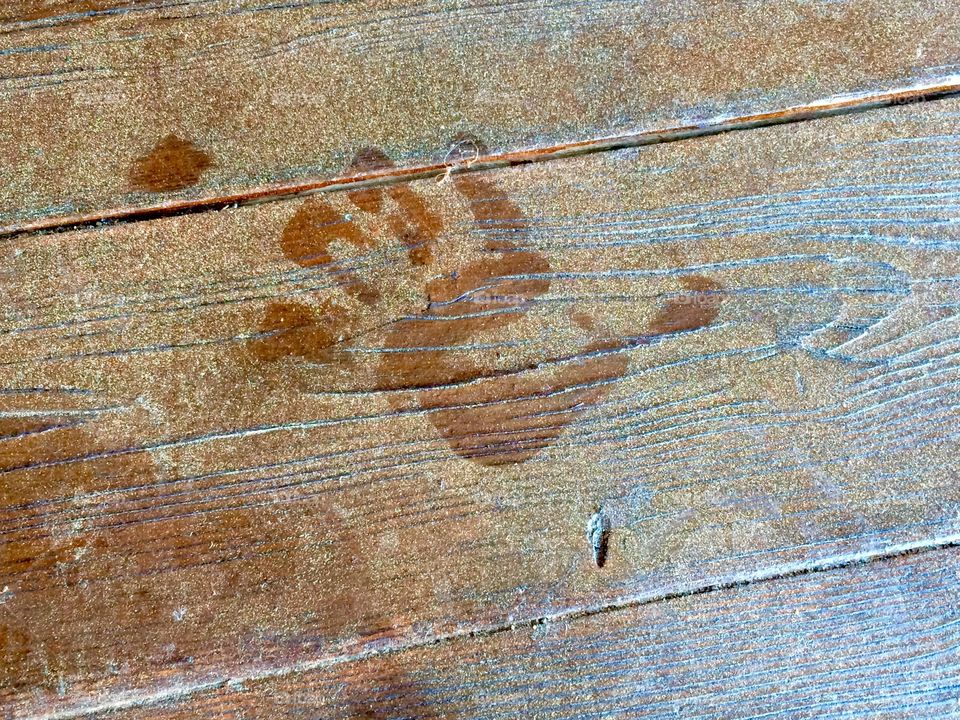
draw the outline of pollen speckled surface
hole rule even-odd
[[[32,2],[0,8],[0,135],[3,222],[35,218],[49,225],[0,238],[0,715],[16,718],[550,718],[949,717],[956,709],[960,374],[960,99],[898,93],[918,80],[949,80],[956,59],[957,11],[945,2],[624,2],[549,4],[204,1]],[[658,138],[613,150],[609,135],[733,112],[756,119]],[[562,142],[591,144],[589,153],[492,168],[477,159]],[[887,99],[847,98],[849,114],[811,119],[790,105],[867,89]],[[366,177],[298,195],[256,194],[263,184]],[[433,163],[433,178],[404,173],[412,165]],[[65,223],[74,214],[91,213],[87,227]]]

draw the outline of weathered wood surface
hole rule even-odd
[[[960,18],[953,0],[791,0],[780,2],[714,2],[710,0],[669,0],[662,2],[406,2],[399,0],[265,2],[261,0],[23,0],[4,3],[0,23],[0,230],[219,197],[243,197],[331,180],[363,146],[379,146],[405,167],[449,160],[450,138],[458,133],[483,134],[493,153],[561,145],[613,135],[699,123],[722,116],[774,111],[850,92],[879,92],[914,83],[957,84],[960,67]]]
[[[726,578],[957,533],[960,181],[956,100],[522,167],[71,233],[18,237],[3,244],[0,333],[0,573],[1,703],[15,713],[73,712],[126,694],[152,694],[460,633],[697,587]],[[599,507],[609,526],[606,562],[598,568],[586,529]],[[380,168],[388,159],[367,149],[354,166]]]
[[[960,717],[960,562],[954,549],[674,600],[568,621],[564,619],[487,636],[466,639],[282,677],[227,684],[182,699],[119,713],[116,720],[202,718],[323,718],[328,719],[471,718],[697,718],[703,720],[870,718],[874,720],[942,719]]]

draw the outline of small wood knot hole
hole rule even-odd
[[[587,525],[587,537],[592,551],[594,562],[598,568],[602,568],[605,564],[607,556],[609,535],[610,533],[610,521],[602,509],[598,509],[591,517]]]

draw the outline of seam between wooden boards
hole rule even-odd
[[[558,622],[569,622],[613,612],[689,597],[740,588],[757,583],[790,579],[908,556],[960,547],[960,532],[945,536],[895,545],[880,549],[844,554],[812,561],[780,565],[748,573],[733,574],[702,585],[682,585],[656,593],[642,594],[597,605],[574,607],[555,613],[509,622],[498,623],[416,639],[370,650],[272,668],[256,672],[185,685],[177,685],[148,693],[118,693],[115,698],[93,705],[80,706],[46,714],[30,716],[24,720],[67,720],[128,709],[147,708],[155,705],[177,703],[204,692],[214,691],[228,686],[239,687],[244,683],[286,677],[332,667],[446,644],[462,640],[481,639],[521,629],[530,629]]]
[[[737,116],[722,116],[697,124],[672,126],[629,134],[580,140],[556,145],[380,171],[311,181],[262,186],[243,192],[200,199],[173,201],[152,206],[120,208],[105,213],[47,218],[0,227],[0,240],[26,234],[67,232],[91,227],[144,221],[285,200],[317,193],[392,185],[430,177],[441,178],[456,173],[504,168],[516,165],[568,158],[746,130],[864,112],[900,105],[933,101],[960,95],[960,75],[949,75],[932,82],[885,90],[828,97],[800,105]]]

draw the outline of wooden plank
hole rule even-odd
[[[960,714],[960,582],[957,550],[948,550],[689,597],[571,620],[565,618],[488,636],[460,640],[281,677],[229,683],[186,698],[110,715],[118,720],[241,717],[304,718],[552,718],[691,718],[725,720],[770,717],[817,719],[863,717],[879,720],[940,720]]]
[[[4,632],[3,703],[21,713],[72,712],[125,692],[155,693],[489,627],[697,587],[731,577],[957,534],[959,234],[958,101],[944,102],[449,178],[76,232],[15,238],[4,244],[0,349],[0,526]],[[386,158],[371,149],[356,160],[360,167],[381,167]]]
[[[412,2],[396,0],[265,2],[261,0],[100,0],[81,2],[23,0],[5,4],[0,24],[0,232],[226,198],[232,201],[323,184],[342,174],[345,163],[364,146],[379,146],[405,168],[445,162],[459,133],[483,134],[493,155],[716,121],[725,117],[775,112],[850,93],[878,94],[913,84],[958,88],[960,20],[952,0],[792,0],[774,3],[720,3],[701,0],[586,2]]]

